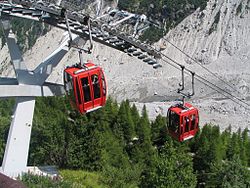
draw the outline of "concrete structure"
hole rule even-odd
[[[49,75],[52,73],[53,69],[60,61],[68,51],[69,37],[61,43],[61,45],[32,71],[28,71],[23,60],[21,51],[16,43],[15,35],[11,32],[11,26],[9,20],[2,20],[1,24],[5,34],[9,51],[16,76],[16,79],[8,78],[0,78],[0,97],[16,97],[16,103],[13,117],[10,128],[2,165],[0,172],[11,177],[16,177],[28,171],[27,166],[28,157],[30,140],[35,103],[35,97],[40,96],[46,96],[63,95],[64,93],[63,85],[51,84],[45,82]],[[72,34],[72,41],[77,40],[78,36]]]

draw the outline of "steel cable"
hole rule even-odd
[[[162,38],[162,39],[170,44],[175,48],[178,50],[193,61],[194,62],[200,66],[208,72],[219,80],[221,81],[229,87],[235,91],[239,94],[241,94],[241,93],[227,82],[220,77],[215,74],[215,73],[211,71],[206,67],[193,58],[185,52],[178,47],[168,40],[164,38]]]
[[[239,105],[247,109],[248,110],[250,110],[249,106],[250,105],[238,97],[236,96],[235,96],[224,89],[223,89],[215,84],[209,81],[197,74],[194,75],[197,77],[196,79],[205,85],[209,87],[215,91],[221,94],[226,97],[227,97],[234,102]],[[179,70],[181,70],[181,68],[180,67],[183,66],[183,65],[174,60],[161,52],[161,51],[154,48],[151,45],[143,43],[145,45],[158,53],[162,56],[173,62],[176,65],[174,65],[167,61],[162,59],[165,62],[169,64]],[[185,68],[185,71],[186,75],[189,71],[189,73],[194,72],[189,69]],[[217,75],[216,74],[216,78],[221,80],[227,84],[225,85],[229,85],[229,84],[220,78],[219,79]],[[239,103],[240,102],[246,105],[248,106],[246,107]],[[214,73],[210,71],[210,70],[206,68],[209,71],[207,72],[211,72],[211,74],[215,74]],[[136,40],[138,40],[134,37],[131,37]],[[119,31],[119,29],[116,29],[116,31]],[[233,88],[235,90],[232,86],[229,87]],[[115,36],[115,33],[111,33],[114,34]],[[223,94],[226,93],[227,95]],[[202,65],[201,65],[201,66],[205,67]],[[239,93],[238,90],[237,92]],[[178,67],[176,66],[180,66]],[[236,101],[240,101],[238,102]]]

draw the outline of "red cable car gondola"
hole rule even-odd
[[[81,63],[71,67],[66,68],[64,71],[64,83],[67,96],[70,98],[71,105],[76,109],[82,114],[90,112],[95,110],[105,105],[106,99],[106,91],[107,91],[105,78],[102,69],[94,64],[90,60],[82,66]]]
[[[199,129],[199,118],[198,109],[193,107],[192,105],[188,103],[183,103],[185,104],[174,105],[176,106],[171,106],[168,110],[168,122],[169,122],[168,126],[168,130],[171,136],[181,142],[192,138],[195,136]]]

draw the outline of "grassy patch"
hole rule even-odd
[[[64,181],[56,180],[52,180],[51,178],[44,176],[34,175],[30,174],[26,174],[22,176],[21,181],[29,188],[69,188],[71,187],[70,183]]]
[[[60,170],[60,174],[63,178],[64,181],[70,183],[73,188],[85,188],[89,187],[96,188],[106,187],[105,185],[101,183],[101,176],[97,173],[84,171],[78,170]]]

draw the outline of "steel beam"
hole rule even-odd
[[[1,22],[3,27],[12,62],[16,75],[16,79],[4,78],[0,78],[0,98],[16,97],[16,105],[8,136],[8,138],[5,150],[4,157],[0,171],[6,175],[12,177],[16,177],[27,171],[27,165],[31,132],[35,103],[35,96],[51,96],[64,94],[64,90],[62,85],[49,83],[44,82],[52,72],[54,67],[60,62],[69,49],[68,38],[66,38],[62,44],[50,55],[33,71],[28,71],[23,60],[21,52],[16,42],[15,35],[11,31],[9,20],[5,20]],[[80,38],[76,35],[72,36],[73,41]]]
[[[35,104],[35,97],[19,97],[16,101],[16,105],[14,114],[10,128],[7,143],[5,150],[4,157],[2,165],[2,170],[4,174],[13,177],[17,177],[23,173],[23,172],[27,172],[27,164],[29,148],[30,139],[32,126],[32,122]]]

